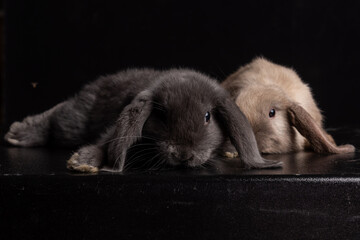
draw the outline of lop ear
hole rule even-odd
[[[278,167],[282,166],[282,162],[264,159],[261,156],[258,149],[255,137],[250,124],[244,114],[240,110],[236,104],[228,97],[223,97],[225,98],[219,100],[216,108],[219,121],[226,133],[229,137],[232,144],[233,144],[237,151],[241,160],[245,163],[246,167],[253,168],[269,168]]]
[[[131,103],[124,108],[119,117],[116,124],[112,138],[108,146],[108,156],[107,163],[104,169],[114,171],[122,171],[124,167],[127,151],[133,144],[141,138],[142,134],[142,130],[145,122],[148,118],[152,110],[151,94],[150,91],[143,91],[136,96]]]
[[[354,146],[350,145],[345,145],[337,146],[331,137],[327,134],[325,130],[320,127],[306,110],[297,104],[293,103],[288,109],[288,114],[290,122],[308,141],[315,152],[322,153],[350,153],[355,151]]]

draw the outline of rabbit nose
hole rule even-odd
[[[192,161],[194,157],[193,154],[192,154],[188,152],[184,151],[184,152],[179,153],[175,154],[177,153],[172,153],[172,157],[176,158],[177,159],[181,162],[183,163]]]
[[[183,162],[190,162],[192,161],[194,156],[192,154],[188,153],[183,153],[181,156],[180,161]]]

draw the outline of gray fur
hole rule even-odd
[[[230,138],[231,142],[239,153],[240,157],[248,167],[280,167],[280,163],[263,159],[259,154],[254,135],[247,120],[225,90],[220,87],[217,82],[202,74],[191,70],[181,69],[174,69],[166,71],[157,71],[149,69],[133,69],[102,77],[87,85],[74,97],[41,114],[25,118],[21,123],[17,122],[12,125],[4,140],[14,145],[28,147],[45,145],[49,143],[64,146],[76,146],[87,145],[79,149],[68,162],[68,168],[80,171],[93,172],[100,168],[116,171],[122,171],[127,163],[131,164],[131,157],[135,163],[139,158],[150,158],[146,150],[155,150],[156,155],[151,157],[170,166],[184,165],[192,167],[201,165],[213,158],[219,148]],[[211,116],[210,123],[205,123],[205,112],[210,112]],[[135,151],[137,146],[144,146],[145,150]],[[135,153],[130,157],[132,149]]]

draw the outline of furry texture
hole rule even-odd
[[[85,172],[95,172],[101,169],[113,171],[123,171],[124,168],[143,164],[154,167],[164,165],[177,166],[181,165],[192,167],[199,166],[214,158],[217,152],[225,143],[228,138],[239,153],[240,157],[247,167],[276,167],[282,164],[278,162],[266,160],[260,156],[251,127],[246,118],[232,100],[226,91],[218,85],[215,81],[204,75],[194,71],[182,69],[176,69],[165,71],[157,71],[149,69],[133,69],[102,77],[84,87],[77,95],[41,114],[28,117],[21,122],[15,122],[11,127],[5,138],[9,143],[22,147],[41,146],[50,143],[57,145],[76,146],[87,144],[79,149],[68,161],[67,165],[69,169]]]
[[[298,151],[308,148],[320,153],[341,153],[354,152],[355,148],[351,145],[337,146],[331,136],[326,133],[323,129],[323,117],[313,98],[310,88],[305,84],[293,70],[273,63],[263,58],[256,58],[250,64],[240,67],[238,71],[228,77],[221,85],[230,92],[233,99],[249,120],[255,134],[258,146],[261,152],[266,153],[280,153]],[[270,112],[273,108],[275,115],[270,117]]]

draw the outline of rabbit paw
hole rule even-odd
[[[224,156],[228,158],[234,158],[238,157],[238,152],[228,152],[228,151],[224,153]]]
[[[347,144],[343,145],[341,145],[336,148],[338,148],[338,152],[336,153],[352,153],[356,151],[356,149],[353,145]]]
[[[85,163],[81,163],[80,155],[78,153],[74,153],[71,157],[67,162],[67,167],[68,169],[81,172],[92,173],[98,172],[98,168],[87,164]]]
[[[7,142],[15,146],[28,147],[40,146],[45,145],[47,138],[47,132],[40,126],[36,125],[32,125],[31,122],[25,120],[22,122],[15,122],[11,125],[9,130],[6,134],[4,138]]]
[[[78,152],[74,153],[71,157],[67,162],[67,168],[71,170],[80,171],[78,172],[94,173],[99,171],[99,166],[101,165],[102,161],[103,154],[101,149],[98,147],[94,145],[89,145],[91,146],[86,146],[79,149]]]

